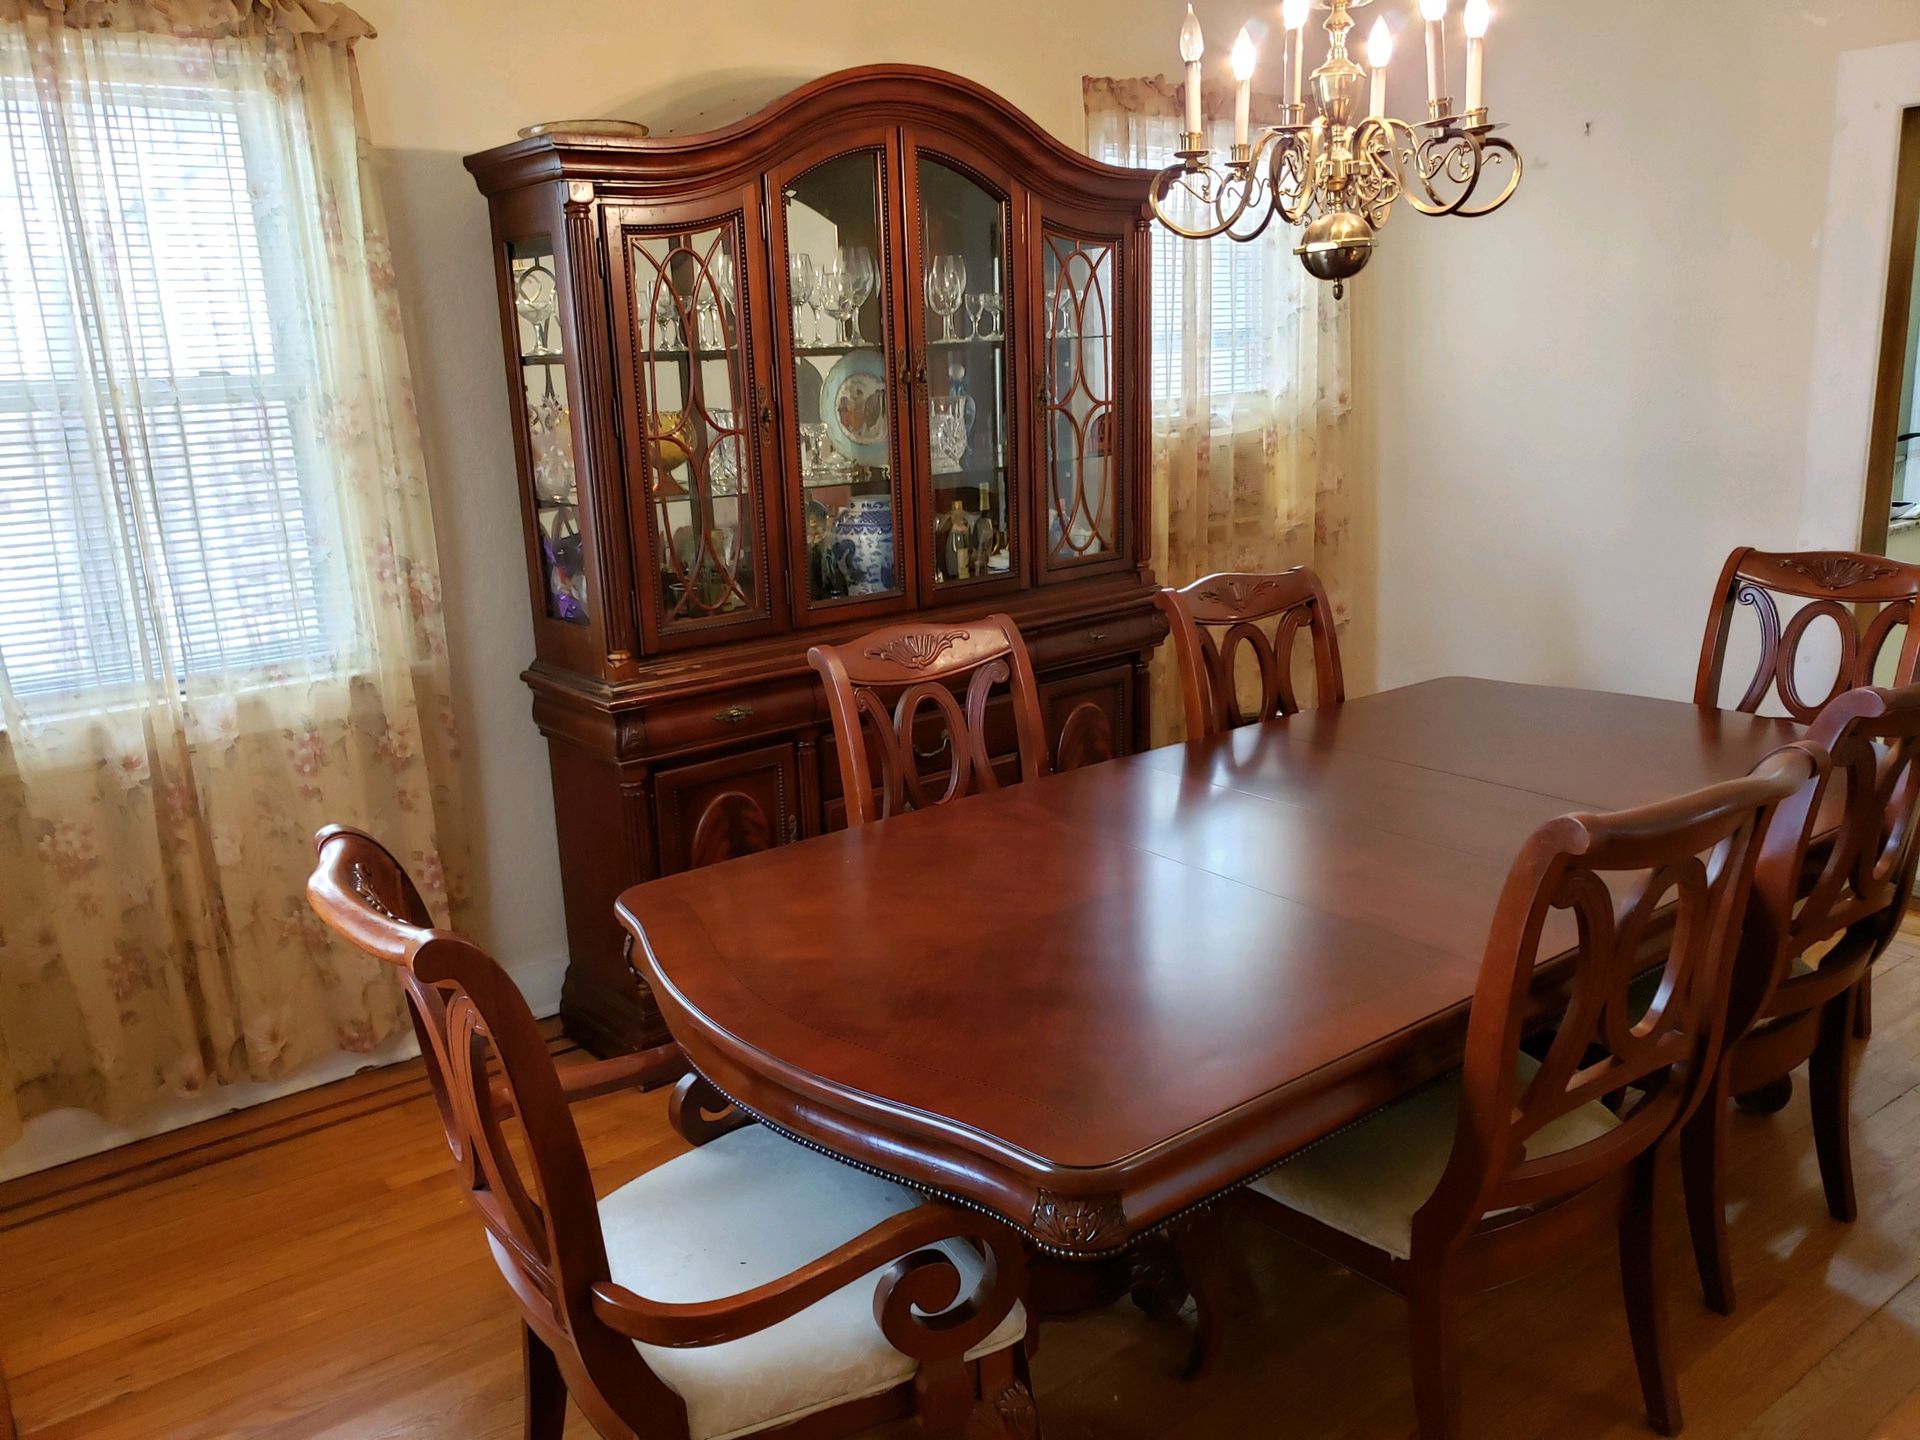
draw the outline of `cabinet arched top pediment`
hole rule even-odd
[[[1149,172],[1105,165],[1067,146],[1002,97],[961,76],[930,67],[884,64],[842,70],[816,79],[734,123],[699,133],[638,137],[536,136],[469,156],[465,162],[487,194],[560,179],[592,181],[608,193],[643,198],[652,190],[728,185],[758,174],[799,146],[820,144],[839,132],[870,131],[875,122],[915,127],[923,133],[948,133],[983,151],[1025,184],[1064,202],[1095,208],[1138,204],[1144,216]]]

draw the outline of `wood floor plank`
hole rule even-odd
[[[133,1180],[106,1166],[31,1188],[0,1231],[0,1352],[26,1440],[512,1440],[520,1434],[517,1321],[477,1227],[456,1195],[432,1103],[401,1074],[362,1080],[321,1129],[288,1114],[211,1136],[191,1167],[147,1159]],[[1725,1320],[1701,1307],[1677,1203],[1669,1195],[1665,1253],[1674,1278],[1674,1336],[1690,1439],[1914,1440],[1920,1436],[1920,946],[1909,931],[1876,975],[1875,1036],[1857,1063],[1854,1122],[1861,1219],[1848,1227],[1827,1217],[1813,1159],[1804,1089],[1774,1118],[1734,1117],[1730,1127],[1731,1229],[1741,1308]],[[1403,1306],[1394,1298],[1249,1224],[1235,1222],[1253,1278],[1228,1359],[1198,1383],[1178,1378],[1187,1336],[1178,1321],[1149,1322],[1128,1303],[1046,1331],[1034,1371],[1049,1440],[1197,1440],[1273,1435],[1331,1440],[1403,1440],[1412,1433]],[[1591,1440],[1644,1436],[1613,1255],[1609,1251],[1477,1301],[1468,1311],[1464,1376],[1469,1432],[1479,1440]],[[660,1094],[604,1096],[576,1109],[603,1192],[680,1151]],[[591,1430],[573,1414],[568,1440],[590,1440]],[[899,1425],[875,1435],[900,1440],[917,1432]]]

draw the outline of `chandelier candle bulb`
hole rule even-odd
[[[1370,32],[1368,44],[1368,63],[1372,68],[1369,115],[1373,117],[1386,116],[1386,91],[1387,75],[1393,49],[1393,36],[1385,18],[1377,18]]]
[[[1190,3],[1180,31],[1180,53],[1186,64],[1185,99],[1186,107],[1186,130],[1189,137],[1203,133],[1202,114],[1202,60],[1204,52],[1204,43],[1200,24]]]
[[[1303,92],[1305,72],[1305,29],[1311,6],[1311,0],[1285,0],[1282,13],[1283,25],[1287,33],[1286,43],[1291,54],[1288,99],[1291,106],[1300,107],[1303,103]]]
[[[1446,98],[1446,55],[1445,20],[1449,0],[1421,0],[1420,12],[1425,22],[1425,31],[1429,108],[1430,118],[1439,119],[1443,113],[1442,101]]]
[[[1490,0],[1468,0],[1464,14],[1464,27],[1467,37],[1466,112],[1470,122],[1476,117],[1484,123],[1484,59],[1485,39],[1491,16]]]
[[[1234,129],[1234,145],[1237,152],[1246,150],[1250,136],[1250,116],[1251,84],[1256,62],[1256,48],[1249,30],[1243,26],[1234,43],[1230,57],[1231,70],[1236,83]]]

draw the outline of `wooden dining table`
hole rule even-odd
[[[1022,784],[629,889],[618,904],[636,959],[697,1074],[725,1102],[804,1143],[1018,1226],[1042,1255],[1086,1259],[1113,1255],[1460,1062],[1465,1023],[1495,902],[1515,854],[1534,827],[1561,813],[1622,808],[1739,776],[1800,729],[1789,722],[1639,696],[1448,677]],[[1571,924],[1547,930],[1542,967],[1573,943]]]

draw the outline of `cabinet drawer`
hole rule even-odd
[[[779,744],[662,770],[655,778],[660,873],[673,873],[756,852],[800,838],[798,758],[793,744]]]
[[[1108,760],[1129,752],[1132,747],[1132,665],[1121,665],[1042,684],[1042,708],[1055,770],[1066,771]]]

